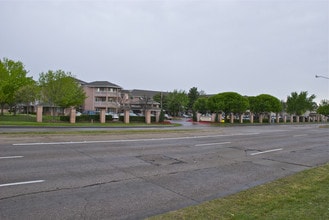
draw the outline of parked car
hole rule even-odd
[[[137,114],[130,112],[129,115],[132,116],[139,116]],[[118,115],[123,116],[124,116],[124,113],[121,113]]]
[[[118,120],[119,119],[119,115],[117,113],[109,112],[105,114],[107,115],[111,115],[113,120]]]
[[[173,118],[173,117],[167,114],[164,114],[164,118],[167,120],[172,120]]]

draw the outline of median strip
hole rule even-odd
[[[154,141],[175,140],[196,139],[208,138],[217,137],[224,137],[243,136],[247,136],[256,135],[260,133],[237,133],[235,134],[227,134],[213,135],[199,136],[195,136],[189,137],[191,136],[183,137],[162,138],[137,139],[124,139],[114,140],[86,141],[82,141],[54,142],[45,142],[25,143],[21,143],[11,144],[14,146],[24,146],[45,145],[61,145],[82,144],[89,144],[106,143],[110,143],[131,142],[139,142]]]

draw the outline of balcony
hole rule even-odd
[[[120,104],[116,102],[102,102],[98,101],[100,102],[94,102],[94,107],[100,107],[115,108],[119,108],[120,106]]]
[[[95,91],[94,94],[94,96],[110,97],[120,97],[121,94],[117,92],[103,91]]]

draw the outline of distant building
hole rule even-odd
[[[136,89],[132,89],[134,90],[122,90],[122,98],[123,96],[122,103],[122,107],[128,108],[132,111],[137,114],[144,114],[144,111],[148,109],[152,111],[153,114],[160,110],[161,107],[159,102],[154,101],[153,98],[156,95],[161,93],[160,91],[142,90]]]
[[[82,105],[83,111],[95,111],[97,112],[105,108],[105,112],[111,112],[116,113],[119,111],[121,104],[120,106],[121,98],[121,92],[122,88],[119,86],[115,84],[111,83],[107,81],[95,81],[90,83],[80,84],[82,85],[87,97],[83,106]]]

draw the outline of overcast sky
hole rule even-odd
[[[105,80],[116,84],[126,89],[139,89],[164,91],[183,90],[188,92],[190,88],[195,87],[209,94],[231,91],[250,96],[262,94],[269,94],[283,100],[293,92],[307,91],[317,96],[316,101],[329,98],[329,79],[315,78],[316,74],[328,77],[329,55],[328,31],[329,21],[329,4],[327,0],[243,0],[203,0],[196,1],[176,0],[86,1],[64,1],[0,0],[0,17],[1,23],[0,46],[0,59],[6,57],[13,60],[23,62],[30,75],[37,81],[41,72],[61,69],[86,82]]]

